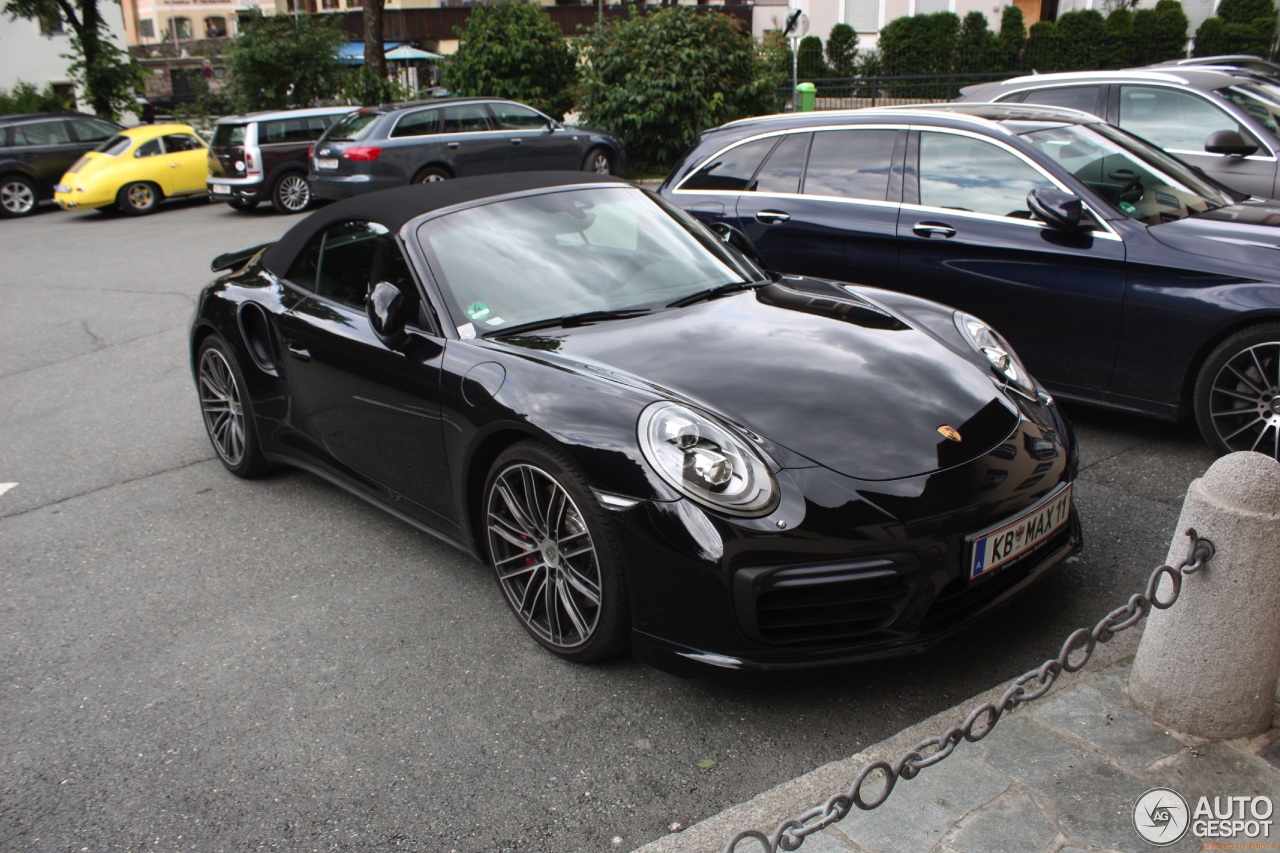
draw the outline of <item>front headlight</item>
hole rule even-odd
[[[1012,348],[1001,335],[980,319],[963,312],[955,312],[955,323],[965,340],[988,361],[995,373],[1018,391],[1032,398],[1036,396],[1035,384],[1025,367]]]
[[[726,514],[741,516],[761,516],[771,511],[776,503],[778,489],[771,472],[758,453],[727,428],[688,408],[661,400],[646,407],[639,417],[638,436],[644,457],[664,480],[690,499]]]

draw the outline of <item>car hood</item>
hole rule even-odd
[[[1249,200],[1150,228],[1150,233],[1160,242],[1178,250],[1220,259],[1236,260],[1274,271],[1280,264],[1280,202],[1256,199]]]
[[[811,280],[787,280],[755,290],[633,319],[503,338],[502,343],[527,348],[536,357],[656,390],[661,395],[683,398],[833,471],[864,480],[886,480],[910,477],[962,464],[998,446],[1016,427],[1020,416],[994,383],[989,372],[887,310],[835,284]],[[946,440],[938,430],[945,425],[959,431],[961,441]]]

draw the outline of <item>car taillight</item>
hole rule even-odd
[[[314,156],[315,146],[311,145],[308,149],[307,153],[307,157],[310,158]]]
[[[259,158],[258,151],[247,149],[244,152],[245,169],[247,174],[252,175],[261,175],[261,163]]]
[[[357,162],[366,162],[375,160],[380,156],[382,149],[379,147],[353,147],[348,149],[342,154],[342,158]]]

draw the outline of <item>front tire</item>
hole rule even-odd
[[[529,439],[506,449],[493,464],[485,487],[483,516],[489,561],[508,604],[528,633],[545,648],[564,659],[579,662],[594,662],[616,655],[629,645],[630,607],[614,525],[591,491],[583,475],[564,453],[540,442]]]
[[[20,175],[9,175],[0,180],[0,214],[7,218],[14,218],[28,216],[35,212],[37,201],[37,195],[35,185],[28,179]]]
[[[145,215],[154,212],[160,200],[160,190],[156,185],[149,182],[133,182],[122,188],[118,195],[118,206],[121,211],[129,215]]]
[[[197,380],[204,424],[211,443],[220,461],[232,474],[244,478],[252,478],[265,472],[269,467],[258,440],[252,408],[243,375],[229,347],[218,337],[210,336],[201,343],[198,353]]]
[[[1206,441],[1220,454],[1244,450],[1261,452],[1280,460],[1280,323],[1267,323],[1237,332],[1228,338],[1209,355],[1199,373],[1194,394],[1197,423]]]
[[[272,206],[280,214],[295,214],[303,212],[310,206],[312,199],[311,188],[305,176],[295,173],[289,173],[280,177],[274,184],[271,197]]]
[[[606,175],[612,175],[614,167],[613,159],[608,151],[602,148],[595,148],[589,152],[584,160],[583,171]]]

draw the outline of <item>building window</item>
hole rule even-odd
[[[879,14],[879,0],[845,0],[845,12],[844,21],[859,33],[878,33],[880,29]]]
[[[225,18],[221,17],[209,17],[204,20],[205,38],[220,38],[227,36],[227,23]]]
[[[181,17],[171,19],[168,37],[172,38],[175,28],[178,39],[189,40],[192,38],[192,23],[189,18]]]
[[[143,38],[154,38],[155,34],[154,21],[151,19],[144,19],[139,21],[139,36]]]
[[[363,4],[363,0],[346,0],[347,8],[362,8]]]

